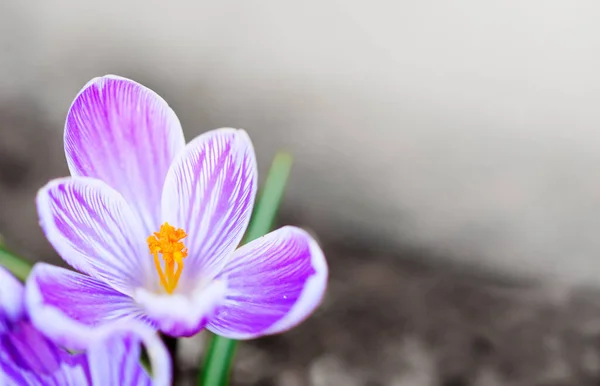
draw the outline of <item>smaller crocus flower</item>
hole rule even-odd
[[[158,337],[151,328],[138,322],[125,325],[116,324],[99,329],[88,335],[88,348],[84,353],[71,354],[48,339],[31,324],[25,307],[23,286],[9,273],[0,266],[0,386],[26,385],[31,386],[104,386],[108,385],[123,386],[140,386],[144,385],[167,386],[171,381],[171,364],[167,351]],[[154,381],[140,363],[141,347],[142,343],[146,346],[151,362]],[[65,320],[67,327],[71,321]]]
[[[319,305],[326,287],[328,270],[323,253],[315,240],[305,231],[288,225],[238,248],[250,220],[257,188],[257,167],[252,143],[244,130],[220,129],[204,133],[186,145],[179,121],[166,102],[151,90],[131,80],[113,76],[90,80],[75,99],[68,113],[65,130],[65,150],[71,177],[51,181],[38,192],[37,201],[40,222],[48,239],[64,260],[81,273],[41,264],[35,267],[28,280],[27,295],[33,321],[44,332],[58,341],[75,346],[84,345],[77,337],[85,337],[85,330],[119,320],[138,319],[172,336],[190,336],[205,328],[228,338],[246,339],[282,332],[300,323]],[[60,318],[62,313],[80,323],[72,328],[82,333],[64,335],[64,329],[55,331],[49,320]]]

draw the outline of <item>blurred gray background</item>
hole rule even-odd
[[[576,291],[600,284],[600,80],[600,3],[593,1],[526,0],[274,1],[121,1],[83,2],[72,0],[37,2],[0,1],[0,231],[11,248],[32,259],[58,260],[39,230],[33,200],[37,189],[51,178],[68,174],[61,141],[66,110],[81,87],[91,78],[109,73],[133,78],[160,93],[178,113],[188,140],[204,131],[224,126],[246,128],[254,142],[261,172],[265,171],[278,148],[293,152],[296,162],[282,212],[282,221],[312,228],[322,242],[332,265],[331,291],[322,312],[297,331],[250,347],[270,353],[285,350],[306,353],[283,361],[283,367],[252,365],[262,375],[247,384],[339,384],[442,385],[573,384],[600,382],[597,348],[569,348],[567,341],[600,343],[595,298]],[[399,333],[395,354],[384,355],[397,375],[387,375],[373,355],[352,359],[341,354],[363,350],[381,354],[382,347],[361,348],[361,335],[378,334],[386,341]],[[363,372],[343,381],[319,378],[320,372],[347,374],[351,363]],[[536,321],[525,337],[514,338],[523,331],[520,309]],[[566,361],[561,367],[545,357],[554,349]],[[406,366],[430,377],[405,379]],[[393,359],[407,354],[413,364],[402,367]],[[449,347],[450,366],[440,358],[440,347]],[[529,373],[521,356],[537,360]],[[510,329],[492,325],[506,315]],[[538,322],[549,326],[550,338],[541,335]],[[449,329],[449,340],[435,338],[437,332]],[[319,349],[300,350],[312,338]],[[471,343],[487,352],[473,357]],[[505,341],[519,342],[504,348],[496,346]],[[242,385],[251,375],[236,378]],[[547,306],[556,320],[544,313]]]

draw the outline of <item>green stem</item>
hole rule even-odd
[[[237,348],[237,341],[216,335],[212,335],[208,345],[207,356],[205,360],[204,366],[200,375],[198,384],[201,386],[225,386],[229,384],[229,378],[230,370]]]
[[[0,243],[0,266],[4,267],[12,273],[19,279],[25,281],[32,267],[31,263],[24,259],[19,257],[13,253],[8,250]]]
[[[266,234],[272,229],[285,189],[291,168],[293,159],[289,154],[280,152],[276,154],[262,190],[254,209],[253,215],[244,239],[243,244],[249,242]],[[227,386],[229,382],[229,374],[237,346],[237,341],[215,335],[210,340],[202,370],[198,380],[198,386]]]

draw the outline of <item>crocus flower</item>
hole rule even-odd
[[[71,354],[48,339],[30,323],[23,299],[24,293],[22,285],[4,269],[0,267],[0,386],[84,386],[88,385],[103,386],[109,385],[122,386],[137,386],[145,385],[166,386],[170,384],[171,372],[170,358],[161,341],[151,328],[138,322],[126,325],[115,324],[101,328],[88,336],[88,349],[85,353]],[[141,343],[145,344],[151,360],[154,382],[140,363]]]
[[[76,97],[68,113],[64,136],[66,156],[71,176],[51,181],[38,192],[37,205],[41,225],[48,239],[65,261],[81,273],[41,264],[34,269],[29,279],[28,294],[33,320],[45,333],[62,342],[78,345],[75,336],[85,336],[85,332],[63,336],[47,321],[65,314],[89,328],[124,319],[139,319],[171,336],[190,336],[205,328],[225,337],[244,339],[282,332],[300,323],[318,306],[325,290],[328,272],[324,255],[315,240],[306,231],[288,225],[237,249],[250,219],[257,188],[257,167],[252,143],[245,131],[227,128],[206,132],[186,145],[178,118],[166,102],[154,92],[133,81],[115,76],[106,76],[91,80]]]

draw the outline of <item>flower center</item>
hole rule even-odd
[[[150,252],[153,255],[155,264],[159,277],[161,285],[163,286],[167,293],[171,294],[175,289],[178,283],[184,265],[183,260],[189,252],[181,240],[188,236],[183,229],[175,228],[166,222],[160,226],[159,232],[155,232],[148,237],[147,241]],[[164,262],[164,271],[159,258],[160,253]]]

